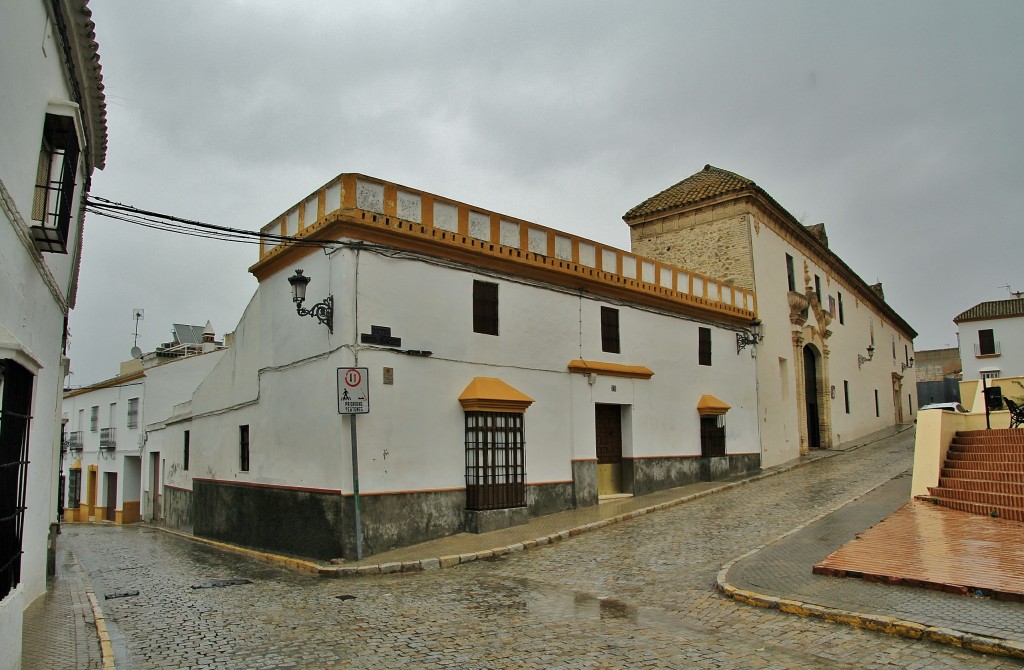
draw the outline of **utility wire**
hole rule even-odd
[[[259,244],[264,240],[276,243],[287,242],[294,246],[326,248],[338,246],[338,241],[330,240],[302,238],[227,227],[183,218],[139,208],[98,197],[87,197],[85,203],[87,212],[96,215],[137,225],[148,228],[208,239],[249,244]]]

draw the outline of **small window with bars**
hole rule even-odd
[[[90,414],[90,432],[97,432],[98,430],[99,406],[92,406]]]
[[[22,551],[26,503],[30,415],[34,374],[11,359],[2,359],[0,363],[0,602],[19,585],[21,579]]]
[[[137,428],[139,424],[139,398],[130,398],[128,402],[127,423],[127,428]]]
[[[724,457],[726,453],[726,429],[725,414],[711,416],[700,416],[700,429],[701,453],[702,457]]]
[[[80,153],[77,133],[73,117],[47,114],[45,118],[31,213],[31,219],[38,223],[32,227],[33,242],[40,252],[67,253],[68,238],[74,197],[75,181]]]
[[[526,503],[525,446],[524,435],[524,414],[514,413],[470,411],[465,413],[465,452],[466,506],[467,510],[485,510],[524,507]]]

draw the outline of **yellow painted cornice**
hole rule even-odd
[[[569,362],[568,369],[572,372],[586,374],[599,374],[609,376],[643,379],[649,379],[654,375],[653,371],[644,366],[627,365],[614,363],[577,359]]]

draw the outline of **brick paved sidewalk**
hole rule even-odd
[[[773,543],[757,549],[726,566],[719,575],[719,588],[731,596],[760,606],[775,607],[799,614],[819,617],[915,638],[923,637],[960,646],[1024,658],[1024,604],[904,586],[867,582],[862,580],[812,574],[812,567],[831,553],[895,512],[910,500],[911,476],[906,474],[890,481],[840,509],[817,520]],[[993,645],[993,640],[1007,643]]]
[[[103,663],[99,638],[89,598],[90,587],[88,578],[71,552],[64,548],[58,536],[57,574],[48,584],[47,593],[34,601],[24,612],[22,666],[25,670],[101,670]]]

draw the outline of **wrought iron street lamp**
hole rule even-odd
[[[872,361],[875,350],[874,344],[867,346],[867,350],[868,356],[866,357],[862,356],[858,354],[858,368],[860,368],[863,363],[867,362]]]
[[[749,326],[749,331],[736,333],[737,354],[748,345],[753,346],[763,341],[762,322],[758,319],[754,319]]]
[[[313,316],[321,323],[327,326],[331,334],[333,334],[333,296],[329,295],[323,300],[315,304],[310,309],[306,309],[301,306],[305,300],[306,288],[312,278],[303,275],[303,269],[296,269],[294,275],[287,278],[292,288],[293,300],[296,304],[298,316]]]

